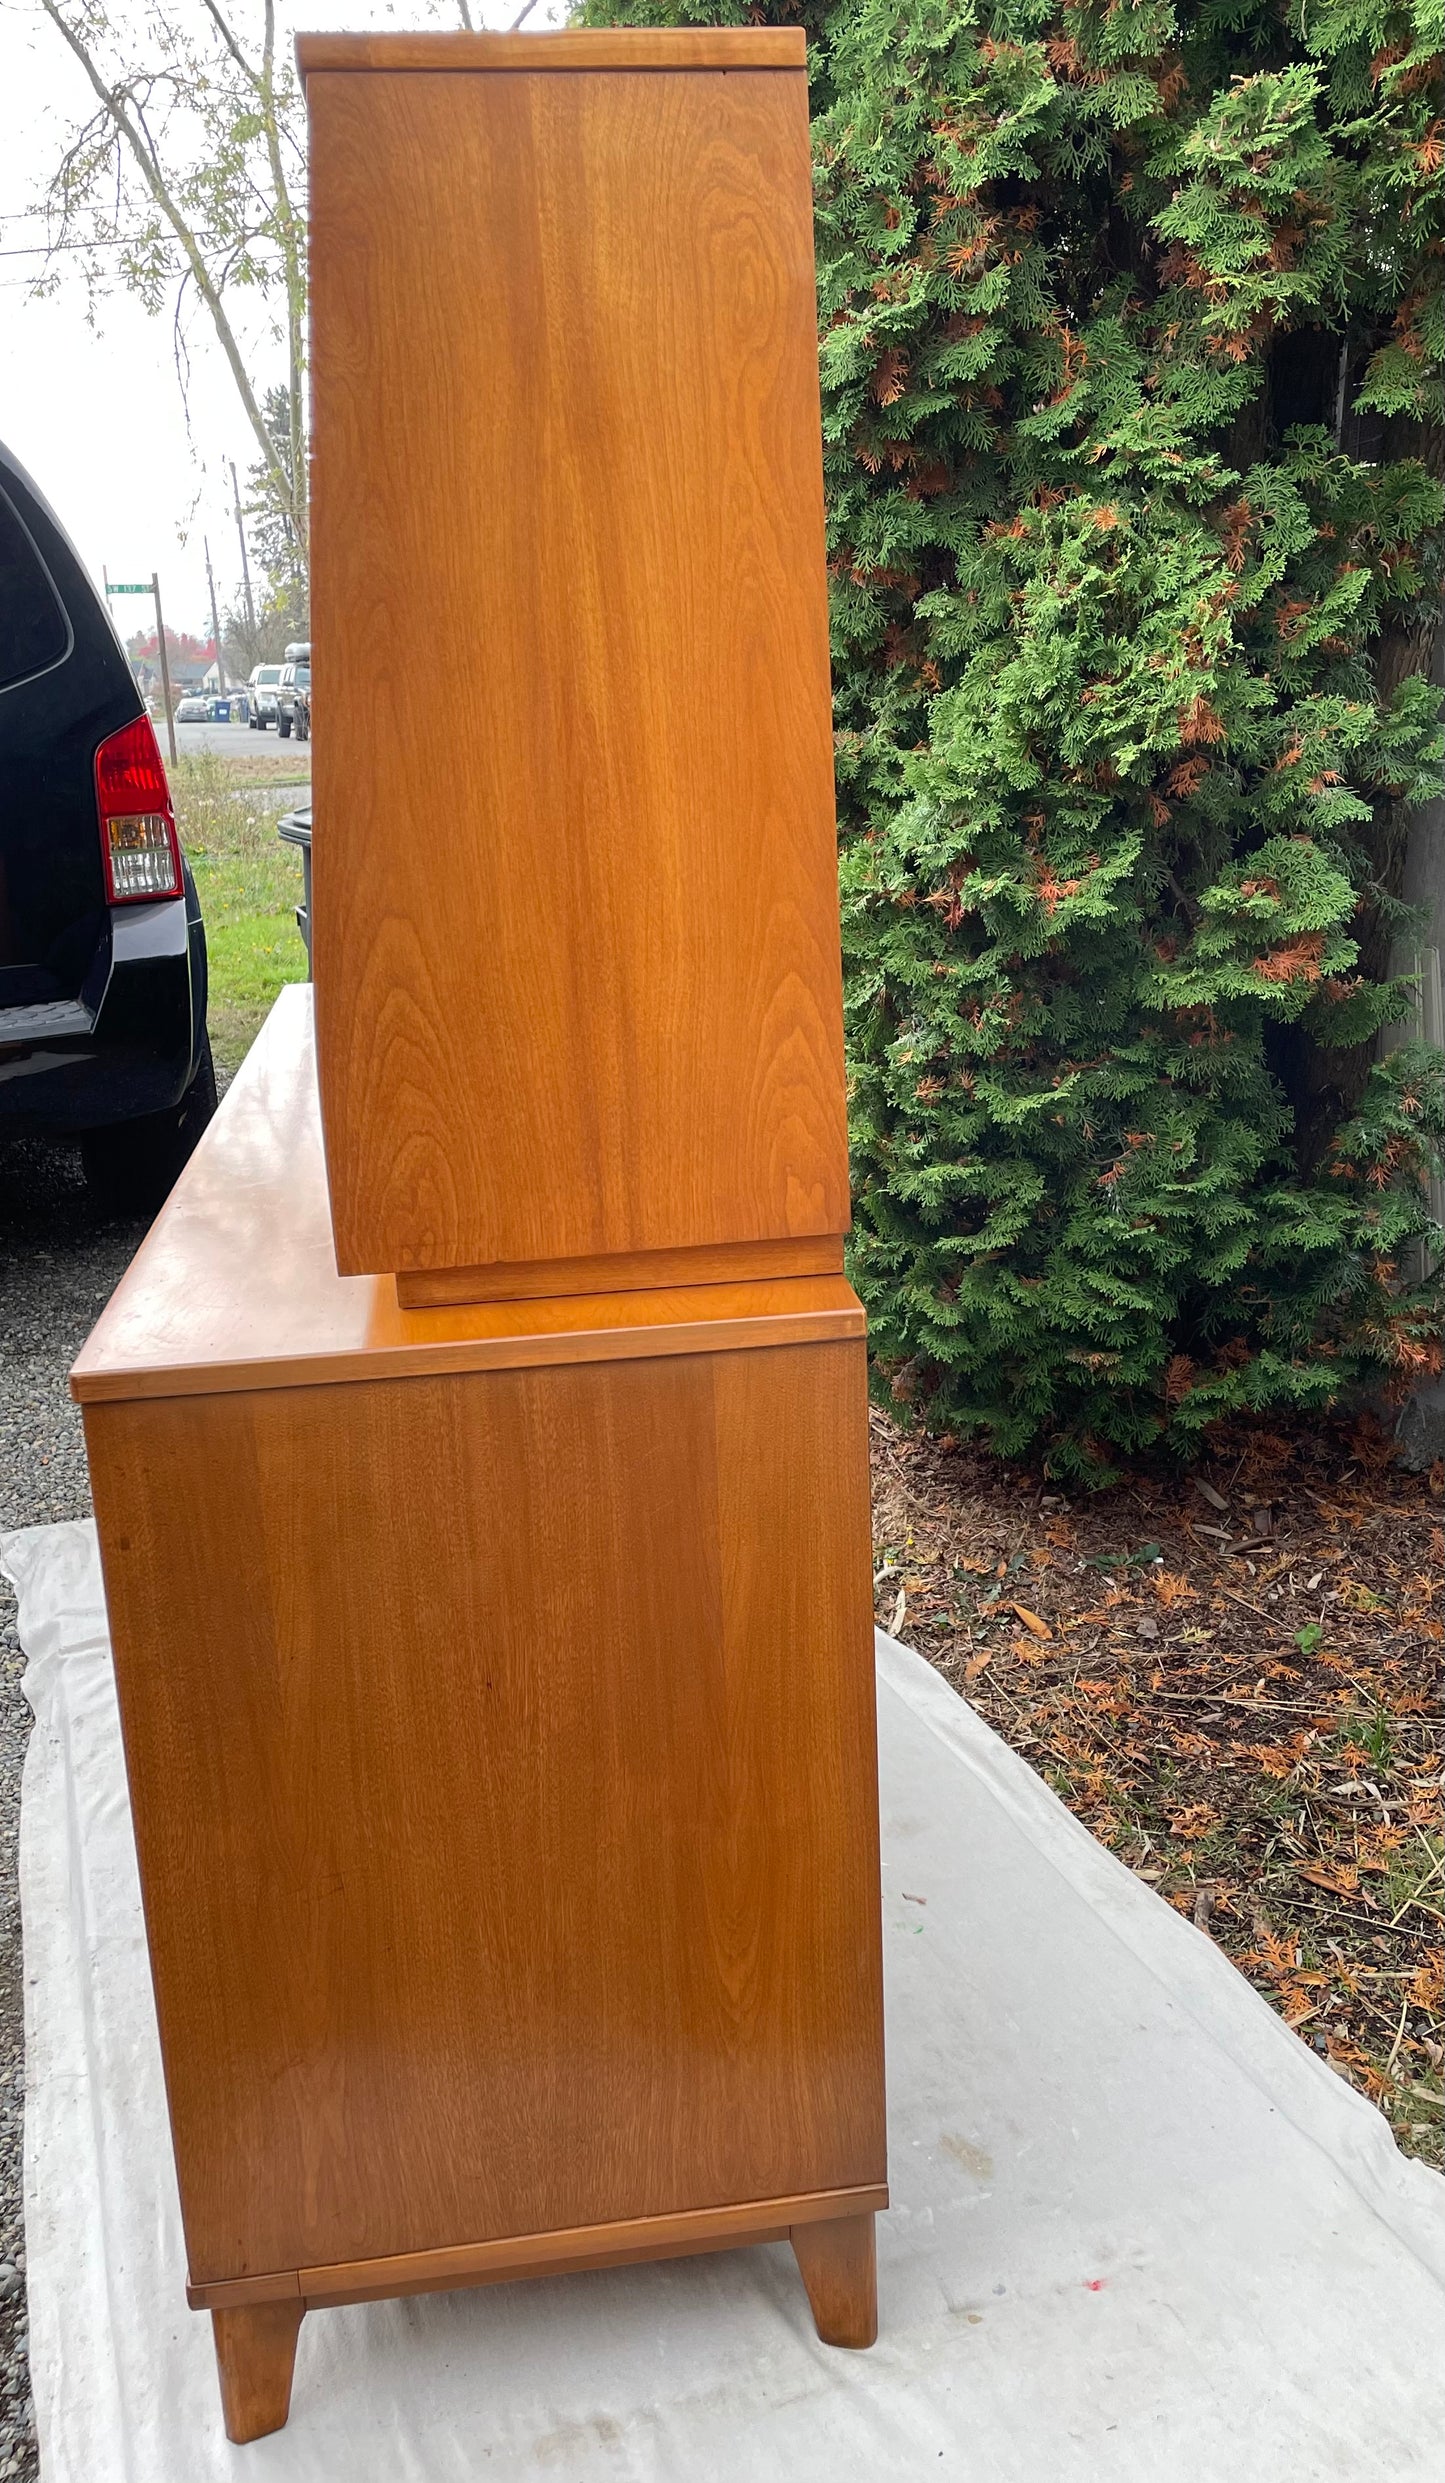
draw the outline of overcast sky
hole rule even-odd
[[[37,203],[69,134],[91,109],[91,92],[61,39],[32,0],[0,0],[0,94],[6,142],[0,156],[0,438],[30,471],[99,581],[104,566],[113,580],[141,580],[158,570],[169,627],[210,635],[203,541],[208,537],[221,609],[239,600],[239,556],[228,465],[233,458],[242,477],[258,452],[203,309],[191,307],[185,324],[186,388],[178,379],[172,312],[150,319],[135,300],[117,291],[91,311],[83,279],[75,274],[48,300],[28,299],[25,279],[42,264],[34,246],[45,237]],[[293,27],[394,26],[446,23],[438,9],[349,0],[303,0],[283,12]],[[281,350],[259,342],[252,372],[261,387],[285,377]],[[509,24],[519,0],[473,1],[472,16],[493,26]],[[527,22],[529,31],[565,17],[564,0],[540,0]],[[121,624],[150,622],[150,606],[117,606]],[[260,16],[238,0],[237,14]],[[201,0],[181,0],[199,16]]]

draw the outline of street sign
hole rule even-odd
[[[151,583],[125,584],[107,581],[106,592],[111,595],[124,594],[149,595],[153,592]]]

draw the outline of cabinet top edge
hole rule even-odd
[[[866,1322],[858,1299],[842,1275],[795,1276],[403,1311],[392,1276],[341,1276],[336,1270],[315,1074],[311,985],[284,988],[242,1068],[71,1370],[71,1394],[83,1403],[319,1385],[335,1382],[735,1350],[863,1337]]]
[[[806,36],[801,28],[672,29],[603,29],[531,34],[436,32],[387,34],[303,33],[296,36],[295,57],[303,83],[313,72],[472,72],[626,70],[800,70],[806,67]]]

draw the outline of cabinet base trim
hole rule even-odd
[[[396,1274],[397,1300],[403,1310],[737,1282],[764,1282],[786,1277],[842,1273],[843,1238],[835,1235],[651,1250],[540,1261],[401,1271]]]
[[[382,2257],[283,2270],[255,2276],[187,2285],[187,2300],[193,2309],[222,2309],[301,2297],[308,2306],[323,2307],[637,2262],[785,2239],[794,2226],[886,2210],[887,2185],[810,2193]]]

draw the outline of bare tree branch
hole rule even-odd
[[[304,229],[286,178],[275,71],[275,0],[266,0],[263,55],[259,67],[253,66],[217,0],[202,2],[226,53],[256,99],[255,119],[263,136],[273,191],[269,198],[249,176],[242,153],[238,177],[253,193],[264,220],[260,232],[249,236],[243,218],[239,249],[248,257],[254,241],[264,239],[277,250],[284,294],[291,430],[284,459],[263,414],[223,298],[223,286],[236,261],[237,237],[230,212],[220,218],[234,247],[214,272],[207,261],[202,236],[163,164],[161,146],[149,123],[148,108],[160,88],[183,105],[194,101],[180,72],[169,69],[108,80],[84,30],[71,22],[57,0],[41,0],[41,6],[80,66],[101,108],[67,149],[51,192],[59,195],[62,235],[83,206],[88,183],[100,170],[101,133],[108,132],[117,149],[117,196],[113,219],[118,222],[123,200],[120,170],[123,155],[134,163],[162,226],[172,235],[224,353],[265,468],[304,561],[307,536],[306,475],[301,400],[304,371],[305,272]],[[158,307],[161,265],[135,261],[130,281]]]
[[[305,558],[309,532],[306,498],[307,481],[302,424],[302,389],[304,369],[304,279],[297,243],[299,229],[284,174],[277,134],[274,79],[275,25],[275,0],[265,0],[262,94],[268,156],[283,224],[283,254],[286,277],[291,489],[290,502],[298,544]]]
[[[223,16],[215,0],[203,0],[203,4],[229,54],[253,88],[259,84],[258,76],[245,58],[236,35]]]

